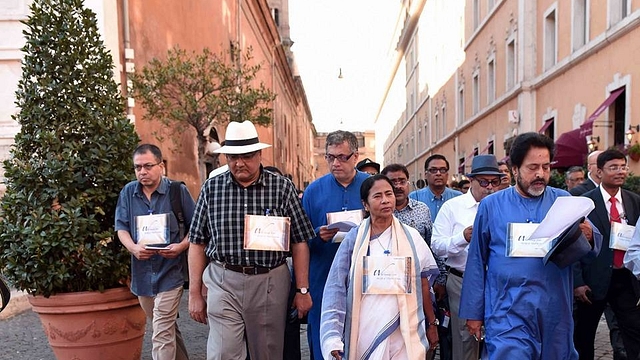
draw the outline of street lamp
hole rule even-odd
[[[591,152],[598,149],[598,146],[597,146],[600,140],[599,136],[591,136],[589,140],[587,141],[587,145],[589,149],[589,152]]]
[[[640,125],[634,125],[636,126],[630,125],[628,129],[625,133],[625,135],[629,143],[631,143],[632,140],[634,135],[639,132],[640,132]]]

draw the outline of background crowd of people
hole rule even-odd
[[[637,359],[640,352],[640,287],[638,283],[640,236],[633,230],[640,212],[640,196],[622,188],[628,172],[625,154],[613,149],[590,154],[586,172],[578,166],[565,170],[566,190],[549,186],[554,141],[538,133],[519,134],[512,145],[508,163],[498,162],[494,155],[475,155],[469,173],[458,183],[448,184],[450,165],[444,155],[432,154],[424,163],[425,187],[412,191],[411,174],[403,164],[380,165],[369,158],[360,160],[356,135],[346,131],[334,131],[326,137],[325,156],[330,172],[311,183],[299,197],[299,191],[276,169],[262,166],[261,150],[271,145],[260,143],[253,123],[229,123],[224,145],[214,151],[226,156],[227,168],[213,173],[203,186],[195,204],[184,186],[180,186],[188,234],[180,234],[170,199],[170,181],[163,177],[162,153],[154,145],[143,144],[132,153],[137,178],[121,192],[116,219],[120,239],[132,255],[132,288],[153,324],[153,359],[188,359],[175,321],[182,288],[183,257],[188,253],[190,317],[209,326],[207,359],[300,359],[299,320],[305,317],[311,359],[432,359],[437,348],[441,359],[593,359],[595,331],[602,312],[611,311],[612,328],[620,339],[618,359]],[[593,208],[584,221],[564,224],[567,230],[556,239],[529,239],[557,201],[572,195],[588,198]],[[162,248],[150,248],[141,241],[139,224],[155,220],[154,216],[166,214]]]

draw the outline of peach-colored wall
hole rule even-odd
[[[250,46],[253,50],[253,63],[262,65],[254,84],[262,83],[278,96],[271,106],[274,110],[272,126],[258,128],[260,141],[274,145],[263,151],[263,165],[276,165],[286,174],[291,174],[295,184],[299,186],[313,179],[311,163],[311,145],[303,140],[298,143],[293,141],[277,142],[278,138],[309,139],[314,130],[301,81],[294,79],[266,0],[251,0],[247,1],[225,0],[218,1],[198,0],[187,1],[129,0],[129,20],[131,43],[129,47],[135,50],[135,65],[138,70],[155,57],[163,58],[169,49],[177,45],[186,50],[200,52],[205,46],[217,54],[228,50],[231,41],[237,41],[245,52]],[[155,143],[160,146],[167,160],[168,176],[185,181],[195,197],[199,193],[200,183],[197,167],[197,147],[194,130],[190,130],[181,135],[176,147],[169,139],[174,132],[170,129],[159,129],[160,124],[153,121],[143,121],[144,109],[137,105],[133,111],[136,119],[135,124],[142,141]],[[161,142],[151,134],[158,129],[167,140]],[[225,126],[216,126],[221,140],[224,140]]]

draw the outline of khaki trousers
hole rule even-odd
[[[146,296],[138,296],[139,302],[147,317],[152,323],[153,332],[152,339],[152,356],[153,360],[189,360],[184,341],[176,323],[180,301],[183,291],[182,285],[181,287],[168,291],[159,293],[155,296],[150,297]]]

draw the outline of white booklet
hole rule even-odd
[[[587,216],[595,207],[594,203],[590,198],[584,197],[563,196],[557,198],[550,208],[542,222],[538,224],[531,223],[522,223],[520,224],[510,223],[507,230],[507,237],[506,256],[511,257],[544,257],[552,246],[552,242],[568,228],[580,219]]]
[[[164,248],[170,243],[169,228],[169,214],[165,213],[166,214],[157,214],[138,216],[136,218],[137,243],[145,246],[146,249],[151,249]]]

